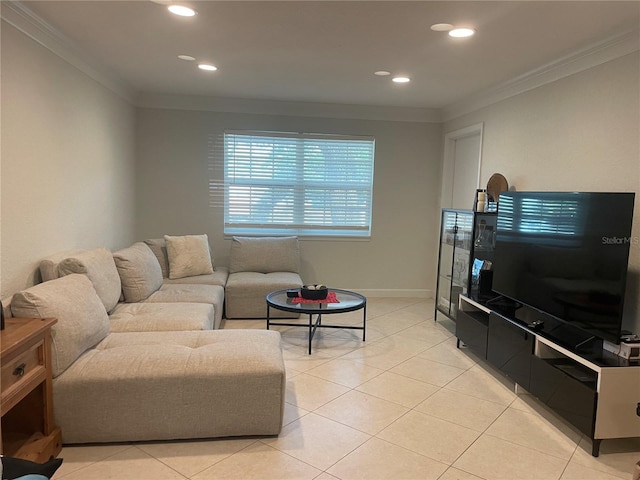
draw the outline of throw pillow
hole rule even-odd
[[[169,236],[164,236],[166,243],[167,253],[169,264],[169,279],[177,279],[186,277],[213,273],[213,269],[207,234],[201,235]]]
[[[85,275],[73,274],[36,285],[14,295],[11,302],[11,309],[14,317],[35,318],[57,318],[57,322],[52,327],[52,358],[53,376],[56,377],[66,370],[80,355],[103,340],[109,332],[109,321],[107,313],[91,282]]]
[[[13,480],[23,476],[32,474],[41,475],[49,479],[51,478],[63,462],[63,458],[58,458],[50,460],[42,464],[18,458],[10,457],[1,457],[2,467],[2,480]]]
[[[163,279],[160,265],[156,257],[148,246],[142,242],[138,242],[129,247],[118,251],[113,254],[117,269],[121,279],[125,301],[131,303],[143,301],[162,286]]]

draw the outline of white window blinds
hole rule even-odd
[[[225,136],[225,234],[280,234],[370,237],[371,231],[371,214],[375,139],[371,137],[353,137],[330,135],[243,131],[226,131]]]

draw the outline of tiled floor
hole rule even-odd
[[[591,441],[524,393],[516,396],[512,383],[464,349],[456,349],[452,323],[440,316],[434,323],[432,301],[400,298],[371,299],[368,304],[367,342],[361,342],[361,331],[329,329],[317,333],[312,355],[306,355],[306,329],[280,326],[288,379],[284,427],[279,437],[226,439],[97,446],[65,447],[60,455],[65,459],[54,480],[277,479],[353,480],[358,479],[428,480],[529,479],[541,480],[630,479],[634,464],[640,459],[640,440],[603,440],[600,458],[590,456]],[[227,321],[224,328],[265,328],[265,321]],[[360,323],[362,311],[341,315],[340,322]]]

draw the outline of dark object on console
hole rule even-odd
[[[286,293],[287,297],[290,298],[295,298],[299,297],[300,290],[298,289],[288,289]]]
[[[316,300],[322,300],[327,298],[328,292],[328,288],[323,285],[304,285],[300,291],[301,296],[305,299]]]
[[[3,474],[2,475],[2,480],[12,480],[28,474],[36,474],[51,478],[63,462],[63,458],[56,458],[42,464],[18,458],[10,457],[2,457]]]
[[[0,330],[4,330],[5,326],[4,309],[4,308],[1,302],[0,303]]]
[[[540,320],[535,320],[526,325],[530,328],[534,330],[540,330],[544,328],[544,321]]]
[[[489,294],[492,292],[493,270],[480,270],[479,275],[478,286],[478,290],[480,294]]]

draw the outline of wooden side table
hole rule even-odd
[[[0,426],[0,448],[3,455],[21,458],[41,463],[55,457],[60,453],[62,445],[60,428],[55,426],[53,416],[51,351],[51,328],[57,319],[41,319],[7,318],[5,329],[0,331],[0,360],[1,370],[0,381],[1,385],[0,406],[1,419]]]

